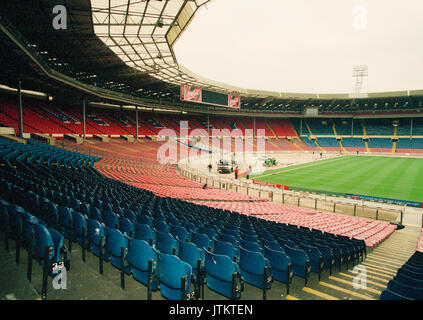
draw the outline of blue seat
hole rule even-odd
[[[176,255],[178,252],[178,243],[176,239],[169,233],[168,233],[157,231],[156,234],[156,250],[164,254]]]
[[[35,232],[35,248],[34,257],[43,267],[42,296],[42,300],[46,299],[47,295],[47,280],[48,276],[54,276],[56,275],[53,271],[54,264],[57,264],[61,262],[61,251],[63,247],[63,237],[60,233],[53,229],[48,229],[44,226],[40,224],[35,224],[33,225]]]
[[[156,230],[161,232],[168,233],[170,232],[170,228],[165,221],[161,220],[154,220],[153,225]]]
[[[222,233],[218,235],[216,239],[222,241],[228,242],[232,244],[234,247],[238,247],[239,243],[235,236],[223,233]]]
[[[192,269],[190,265],[182,261],[177,256],[161,253],[157,253],[157,269],[156,274],[160,284],[160,291],[163,297],[170,300],[189,300],[195,298],[195,292],[191,292],[190,288],[191,284]]]
[[[214,242],[214,246],[213,253],[220,255],[225,255],[229,257],[232,261],[237,262],[239,261],[239,248],[235,248],[231,243],[223,241],[217,240],[215,238]]]
[[[259,241],[258,237],[256,235],[252,234],[247,234],[241,233],[240,238],[241,240],[250,242],[254,242],[258,243]]]
[[[125,235],[131,238],[133,238],[135,234],[135,227],[133,223],[127,218],[123,217],[122,216],[119,220],[119,230]]]
[[[137,222],[137,223],[141,224],[145,224],[151,226],[153,226],[153,221],[151,217],[144,214],[140,214],[142,215],[138,215],[136,220]]]
[[[273,240],[262,239],[261,241],[262,247],[267,247],[271,249],[276,251],[280,251],[284,252],[284,251],[276,240],[271,241]]]
[[[335,262],[335,258],[332,250],[329,246],[317,244],[318,243],[314,243],[313,246],[317,247],[321,253],[323,258],[323,262],[324,268],[329,269],[330,273],[331,276],[332,274],[332,272],[333,266]]]
[[[142,240],[146,241],[150,246],[154,246],[156,242],[156,232],[153,228],[146,224],[137,224],[136,222],[135,227],[135,239]]]
[[[410,278],[415,279],[421,281],[423,281],[423,274],[414,272],[409,270],[409,269],[402,267],[399,270],[398,268],[397,274],[402,275],[404,275]]]
[[[74,228],[73,227],[73,216],[71,212],[68,207],[60,206],[59,207],[58,211],[59,219],[58,223],[60,232],[64,235],[65,238],[69,240],[69,250],[71,253],[72,249],[72,242],[74,238],[73,233]]]
[[[247,250],[255,252],[258,252],[263,253],[263,250],[260,244],[256,242],[252,242],[243,240],[240,240],[240,246]]]
[[[147,286],[147,297],[150,301],[152,297],[152,291],[156,291],[158,287],[158,283],[155,277],[157,262],[157,253],[146,241],[142,240],[132,239],[128,239],[128,249],[127,260],[132,270],[132,274],[134,279],[138,281]]]
[[[423,281],[415,279],[412,278],[406,275],[400,274],[396,273],[398,274],[393,278],[404,284],[413,286],[419,288],[423,289]]]
[[[103,222],[107,228],[118,228],[119,224],[119,220],[117,215],[114,212],[110,211],[107,211],[103,212]]]
[[[310,260],[308,256],[304,251],[304,250],[292,248],[288,246],[284,246],[285,253],[288,255],[293,265],[293,269],[294,275],[298,276],[305,279],[305,285],[307,285],[309,273],[311,272]]]
[[[89,217],[92,219],[96,220],[100,222],[103,220],[101,211],[96,207],[91,207]]]
[[[293,276],[293,267],[290,258],[284,253],[286,252],[274,250],[266,246],[264,248],[264,255],[269,261],[272,271],[273,278],[278,281],[287,284],[287,294],[289,294],[290,284],[292,280]]]
[[[216,236],[216,231],[212,228],[206,227],[202,227],[198,229],[198,232],[206,235],[211,239],[215,238]]]
[[[313,246],[308,246],[304,244],[301,246],[309,258],[310,260],[311,271],[317,273],[318,273],[318,278],[320,282],[321,279],[321,274],[323,267],[323,258],[322,254],[318,248]]]
[[[117,229],[112,228],[104,227],[106,241],[105,242],[105,253],[104,260],[108,261],[110,259],[112,265],[118,269],[128,274],[129,274],[131,270],[129,266],[125,263],[126,252],[128,247],[128,239]]]
[[[191,242],[192,242],[198,247],[202,249],[212,250],[213,248],[213,241],[210,239],[209,239],[207,235],[199,233],[193,232],[191,232]]]
[[[89,246],[92,251],[97,257],[101,257],[100,248],[105,246],[105,234],[103,225],[97,220],[93,219],[88,219],[87,222],[87,238],[89,245]]]
[[[7,208],[8,204],[4,201],[1,201],[0,206],[0,229],[3,233],[4,235],[4,239],[5,247],[6,251],[9,251],[9,244],[8,240],[9,236],[9,227],[10,223],[9,220],[9,216]]]
[[[172,225],[170,226],[172,235],[177,239],[181,241],[189,241],[190,239],[190,235],[186,229],[182,226],[178,226]]]
[[[423,290],[422,288],[418,288],[407,284],[402,283],[395,279],[391,279],[393,280],[390,280],[387,286],[387,290],[397,294],[413,300],[423,300]]]
[[[205,257],[204,250],[200,249],[194,244],[190,242],[183,241],[179,241],[179,253],[178,255],[181,260],[187,263],[192,267],[192,271],[195,278],[196,297],[199,298],[200,296],[200,286],[203,290],[201,291],[203,292],[202,296],[204,297],[204,275],[205,277],[204,271]]]
[[[388,290],[384,290],[381,294],[379,298],[381,300],[411,300],[405,297],[395,293]]]
[[[77,212],[73,212],[73,241],[77,242],[81,247],[82,249],[82,260],[85,261],[85,251],[88,247],[87,242],[86,244],[87,232],[87,224],[86,220],[81,213]]]
[[[238,265],[227,256],[214,254],[205,249],[205,262],[206,282],[208,287],[212,290],[230,299],[239,299],[241,296],[242,287],[241,282],[241,276]]]
[[[248,250],[241,246],[240,249],[240,260],[239,265],[242,279],[246,282],[255,286],[262,289],[263,293],[263,300],[267,299],[266,298],[266,291],[271,288],[272,276],[269,260],[264,257],[262,253]]]

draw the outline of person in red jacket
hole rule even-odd
[[[238,179],[238,175],[239,171],[237,166],[234,171],[235,175],[235,179]]]

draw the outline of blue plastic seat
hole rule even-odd
[[[117,214],[116,214],[112,211],[107,211],[103,212],[103,222],[107,228],[118,228],[119,226],[119,218]]]
[[[190,288],[191,284],[192,269],[190,265],[182,261],[177,256],[161,253],[157,253],[157,269],[156,274],[160,284],[160,291],[163,297],[170,300],[189,300],[195,298],[195,292],[191,292]]]
[[[240,240],[240,246],[247,250],[255,252],[258,252],[263,253],[263,250],[260,244],[256,242],[252,242],[243,240]]]
[[[408,284],[401,283],[401,282],[395,279],[391,279],[393,280],[390,280],[387,286],[387,290],[410,299],[415,300],[423,300],[423,289],[412,286]]]
[[[127,218],[123,217],[122,216],[119,220],[119,230],[125,235],[131,238],[133,238],[135,234],[135,227],[133,223]]]
[[[90,219],[92,219],[96,220],[100,222],[103,220],[101,211],[96,207],[92,206],[90,209],[90,213],[89,215]]]
[[[271,249],[276,251],[280,251],[284,252],[284,251],[277,241],[275,240],[262,239],[261,241],[262,247],[267,247]]]
[[[154,246],[156,242],[156,232],[153,228],[146,224],[135,224],[135,239],[142,240],[143,240],[150,244],[150,246]]]
[[[271,288],[272,279],[272,275],[269,260],[264,257],[262,253],[250,251],[240,246],[240,260],[239,265],[242,279],[246,282],[255,286],[262,289],[263,293],[263,300],[267,299],[266,298],[266,291]]]
[[[170,227],[172,235],[177,239],[181,241],[189,241],[190,239],[190,235],[187,231],[183,226],[179,226],[171,225]]]
[[[217,240],[215,238],[214,243],[213,253],[220,255],[224,255],[229,257],[232,261],[238,262],[239,260],[239,248],[235,248],[231,243],[223,241]]]
[[[227,234],[223,233],[222,233],[218,235],[216,239],[222,241],[228,242],[232,244],[234,247],[238,247],[239,243],[237,239],[232,235]]]
[[[413,286],[419,288],[423,289],[423,281],[421,280],[414,279],[406,275],[399,273],[400,274],[396,273],[398,274],[393,278],[404,284]]]
[[[195,278],[196,296],[198,299],[200,296],[200,286],[203,290],[203,298],[204,296],[204,275],[205,277],[204,271],[205,257],[204,250],[200,249],[194,244],[190,242],[183,241],[179,241],[179,251],[178,255],[181,260],[187,263],[192,267],[192,271]]]
[[[149,226],[153,226],[153,221],[151,217],[147,215],[143,214],[139,215],[138,214],[136,221],[137,219],[137,223],[141,224],[145,224]]]
[[[101,257],[100,251],[100,247],[104,247],[105,243],[105,235],[104,228],[101,223],[97,220],[93,219],[88,219],[87,222],[87,238],[89,245],[89,246],[92,251],[97,257]]]
[[[311,271],[310,260],[308,256],[304,251],[304,250],[292,248],[288,246],[284,246],[285,253],[288,255],[293,265],[293,269],[294,275],[298,276],[305,279],[305,285],[307,284],[310,271]]]
[[[156,234],[156,250],[161,253],[166,254],[174,255],[178,253],[178,243],[176,239],[169,233],[168,233],[157,231]]]
[[[314,243],[313,246],[317,247],[321,253],[323,258],[323,262],[324,268],[329,269],[330,273],[331,276],[332,274],[332,272],[333,266],[335,262],[335,258],[332,250],[329,246],[323,245],[317,244],[319,243]]]
[[[193,232],[191,232],[191,242],[192,242],[198,247],[202,249],[211,250],[212,250],[213,246],[213,241],[210,239],[209,239],[207,235],[199,233]]]
[[[323,267],[323,256],[319,249],[316,247],[312,246],[308,246],[304,244],[301,246],[309,258],[310,260],[311,271],[317,273],[318,273],[318,278],[320,282],[321,279],[321,274]]]
[[[131,270],[131,266],[127,264],[126,257],[128,246],[128,238],[121,233],[118,229],[112,228],[104,227],[106,241],[105,242],[105,253],[103,257],[104,260],[108,261],[110,260],[111,264],[119,270],[121,271],[121,288],[125,289],[124,274],[130,274]]]
[[[156,291],[158,287],[158,283],[155,277],[157,262],[157,253],[146,241],[142,240],[132,239],[128,239],[128,249],[127,260],[132,270],[132,274],[134,279],[138,281],[147,286],[147,297],[150,301],[152,297],[152,291]]]
[[[212,290],[230,299],[239,299],[241,296],[242,287],[241,282],[241,276],[238,265],[227,256],[214,254],[206,250],[205,251],[205,262],[206,282],[208,287]]]
[[[381,294],[379,298],[381,300],[411,300],[405,297],[395,293],[388,290],[384,290]]]
[[[274,279],[280,282],[287,284],[287,294],[289,294],[290,284],[292,280],[293,276],[293,267],[290,258],[282,251],[277,251],[265,246],[264,252],[264,256],[268,259],[272,270],[272,274]]]
[[[211,239],[215,238],[216,236],[216,231],[212,228],[206,227],[202,227],[198,229],[198,232],[206,235]]]
[[[168,233],[170,232],[170,228],[165,221],[161,220],[154,220],[153,225],[156,230],[161,232]]]

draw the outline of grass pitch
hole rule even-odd
[[[293,188],[306,189],[311,189],[329,192],[351,193],[363,195],[413,201],[423,202],[423,159],[414,158],[381,157],[377,156],[343,156],[343,157],[321,160],[299,165],[291,166],[284,168],[265,171],[264,173],[251,176],[253,179],[260,180],[272,183],[287,185]]]

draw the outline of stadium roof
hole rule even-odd
[[[302,93],[286,93],[243,89],[200,77],[178,64],[173,51],[172,46],[188,26],[198,9],[212,0],[165,0],[161,1],[131,0],[43,0],[35,2],[31,0],[0,1],[0,42],[4,49],[0,53],[0,82],[16,88],[16,79],[21,77],[26,89],[39,91],[54,95],[66,95],[72,97],[102,97],[103,101],[143,105],[139,102],[154,98],[155,104],[160,105],[160,99],[168,102],[166,108],[179,103],[179,84],[186,84],[224,93],[238,93],[243,97],[242,102],[247,109],[253,106],[280,105],[309,104],[309,100],[348,100],[352,98],[348,94],[322,95]],[[55,30],[52,26],[52,21],[55,16],[51,9],[59,3],[67,8],[68,20],[68,28],[64,30]],[[423,91],[397,92],[368,94],[368,98],[421,96]],[[97,88],[112,94],[97,95],[92,88]],[[62,79],[76,80],[77,84],[72,85]],[[141,99],[131,102],[131,96]],[[123,99],[124,94],[130,98]]]

